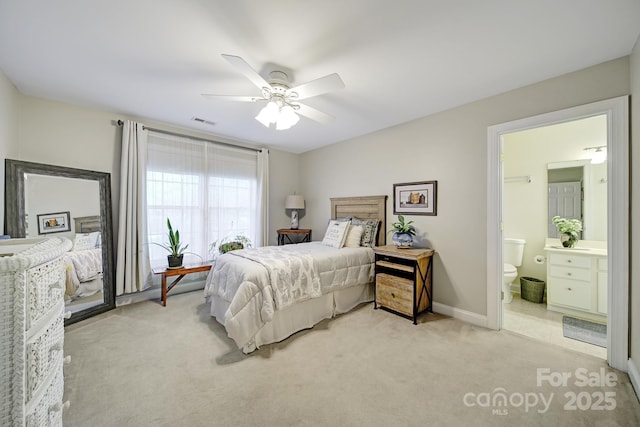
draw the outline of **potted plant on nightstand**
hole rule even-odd
[[[412,225],[414,221],[405,221],[404,216],[400,215],[398,217],[398,221],[391,224],[393,233],[392,238],[393,243],[399,248],[407,248],[412,246],[413,242],[413,238],[415,235],[415,227]]]
[[[174,231],[169,218],[167,218],[168,238],[169,242],[168,244],[158,243],[153,243],[162,247],[168,251],[169,255],[167,256],[168,262],[168,268],[180,268],[183,263],[183,257],[186,250],[189,245],[188,244],[183,246],[180,240],[180,235],[178,230]]]
[[[563,247],[569,248],[573,248],[577,243],[579,239],[579,233],[583,230],[581,221],[577,219],[571,219],[563,218],[559,216],[554,216],[551,221],[556,225],[557,229],[560,234],[560,239]]]

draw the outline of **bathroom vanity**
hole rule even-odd
[[[596,321],[606,323],[607,317],[607,288],[608,268],[607,249],[598,245],[590,246],[578,244],[576,248],[564,248],[559,244],[547,244],[545,248],[547,263],[547,309]]]

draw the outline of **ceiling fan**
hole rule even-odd
[[[276,129],[281,130],[287,129],[296,124],[299,119],[298,114],[321,123],[326,123],[334,119],[330,115],[304,104],[299,101],[346,87],[339,75],[335,73],[292,87],[285,72],[277,70],[271,72],[267,81],[242,58],[237,56],[222,54],[222,57],[230,63],[256,86],[261,90],[261,96],[235,96],[208,94],[201,94],[206,98],[245,102],[266,102],[267,104],[255,118],[268,128],[272,124],[276,124]]]

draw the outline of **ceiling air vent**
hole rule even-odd
[[[208,125],[213,126],[216,124],[215,122],[198,117],[195,117],[195,116],[191,118],[191,120],[196,122]]]

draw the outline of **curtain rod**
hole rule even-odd
[[[260,152],[260,149],[251,148],[224,142],[211,140],[199,137],[192,136],[173,132],[163,130],[149,127],[143,125],[143,129],[160,133],[173,136],[188,138],[200,141],[207,142],[220,145],[238,149],[246,150],[256,152]],[[117,120],[117,125],[121,126],[125,123],[121,120]]]

